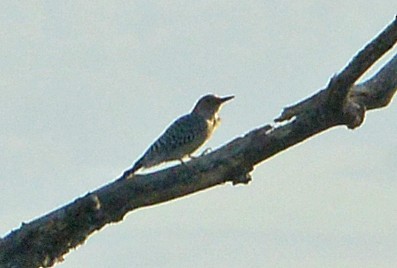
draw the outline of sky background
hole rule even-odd
[[[2,237],[11,230],[113,180],[132,164],[175,118],[190,111],[198,98],[207,93],[237,96],[221,110],[222,124],[206,147],[216,148],[256,127],[269,123],[280,114],[282,108],[307,97],[326,85],[330,77],[344,67],[354,54],[378,33],[394,18],[397,8],[396,0],[351,1],[227,1],[0,1],[0,30],[0,233]],[[362,128],[353,131],[340,127],[332,129],[278,155],[256,167],[250,185],[233,187],[229,184],[160,205],[135,211],[129,214],[122,223],[111,225],[90,237],[85,244],[67,255],[60,268],[92,267],[394,267],[397,263],[397,169],[396,160],[397,106],[395,100],[387,108],[368,113]],[[382,60],[371,73],[382,66]],[[388,56],[396,54],[396,48]]]

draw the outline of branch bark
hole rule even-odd
[[[138,175],[126,180],[117,180],[76,200],[13,231],[0,240],[0,267],[48,267],[53,265],[72,249],[83,243],[95,231],[110,223],[121,221],[126,214],[135,209],[164,202],[227,182],[247,184],[251,179],[250,173],[256,165],[291,146],[299,143],[310,137],[335,126],[344,125],[352,129],[361,125],[367,110],[376,109],[388,105],[397,89],[397,55],[392,58],[381,70],[370,79],[360,84],[353,85],[370,67],[397,42],[397,17],[387,28],[354,57],[346,68],[331,79],[327,87],[306,100],[285,109],[281,115],[275,119],[276,124],[267,125],[251,131],[242,137],[237,138],[221,148],[209,154],[190,161],[184,165],[177,166],[146,175]]]

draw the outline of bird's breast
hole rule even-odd
[[[214,116],[213,118],[207,120],[207,122],[208,134],[211,135],[219,125],[220,123],[220,118],[218,116]]]

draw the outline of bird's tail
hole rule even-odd
[[[122,177],[123,179],[127,179],[130,175],[135,173],[138,170],[143,167],[143,158],[140,159],[129,169],[125,171]]]

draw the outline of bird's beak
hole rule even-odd
[[[234,98],[234,96],[232,95],[230,96],[220,98],[220,103],[223,103],[230,100]]]

